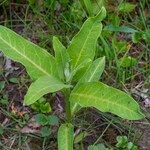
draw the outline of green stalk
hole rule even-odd
[[[64,92],[66,101],[66,112],[67,122],[70,123],[71,123],[72,118],[71,115],[71,111],[69,98],[70,96],[70,89],[66,89]]]

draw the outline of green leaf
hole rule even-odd
[[[106,27],[102,30],[106,31],[110,31],[113,32],[111,31],[118,32],[131,33],[133,33],[138,32],[138,31],[132,28],[124,26],[119,26],[111,25],[107,25],[109,26],[104,26]]]
[[[30,5],[34,5],[36,1],[37,0],[28,0],[28,1]]]
[[[117,54],[118,55],[120,53],[126,53],[128,49],[127,46],[128,48],[127,43],[126,41],[116,41],[116,39],[113,39],[112,42],[113,47]]]
[[[75,137],[74,142],[75,144],[80,142],[86,137],[90,135],[85,131],[80,133]]]
[[[117,136],[116,140],[117,138],[117,142],[116,147],[120,148],[124,148],[123,149],[127,147],[128,139],[126,136]]]
[[[93,10],[94,14],[97,14],[101,8],[107,5],[107,1],[103,0],[98,0],[94,1],[92,0],[93,6]],[[109,13],[109,15],[110,15],[110,14]]]
[[[122,12],[123,13],[129,13],[133,11],[135,9],[136,5],[131,3],[124,2],[122,3],[118,6],[118,11]]]
[[[40,104],[40,111],[43,113],[47,113],[51,112],[51,107],[49,102],[44,103],[46,104],[42,103],[44,104]]]
[[[52,133],[52,129],[46,126],[41,128],[41,133],[42,137],[47,137]]]
[[[97,16],[93,17],[91,17],[85,21],[85,22],[80,30],[77,35],[75,35],[71,42],[71,43],[67,49],[70,56],[73,69],[77,67],[80,64],[86,59],[88,58],[92,60],[94,60],[93,59],[95,55],[96,43],[98,38],[100,34],[102,29],[102,25],[101,23],[102,19],[106,16],[106,11],[104,7],[103,6],[100,12]]]
[[[0,134],[1,136],[4,132],[4,129],[0,126]]]
[[[21,63],[26,67],[27,71],[33,80],[35,80],[42,76],[47,75],[47,76],[51,75],[57,77],[58,75],[57,71],[58,71],[54,57],[44,50],[38,46],[33,43],[29,41],[28,41],[11,30],[3,26],[0,26],[0,48],[1,50],[4,54],[12,59]]]
[[[99,150],[99,148],[98,147],[94,145],[90,145],[88,148],[88,150]]]
[[[138,150],[138,147],[131,142],[130,141],[127,145],[127,149],[130,150]]]
[[[105,57],[101,57],[103,58],[99,58],[94,61],[87,70],[86,72],[81,79],[80,79],[75,88],[81,84],[81,83],[88,82],[94,82],[99,80],[102,73],[103,73],[105,65]],[[71,108],[72,114],[73,114],[78,111],[80,110],[80,106],[76,103],[71,102]]]
[[[104,144],[99,144],[95,145],[90,145],[88,148],[88,150],[113,150],[113,148],[109,149],[110,148],[106,148]]]
[[[11,78],[8,80],[12,83],[19,84],[19,80],[16,78]]]
[[[54,115],[50,115],[49,117],[48,115],[48,121],[50,125],[58,125],[59,121],[58,117]]]
[[[5,81],[1,81],[0,84],[0,91],[2,91],[4,89],[5,85]]]
[[[65,80],[67,81],[67,82],[72,80],[72,78],[76,76],[76,74],[79,76],[77,77],[82,77],[83,74],[84,73],[79,71],[83,71],[86,69],[83,69],[87,66],[86,65],[91,63],[91,59],[87,59],[89,58],[86,59],[79,65],[74,69],[72,71],[70,74],[69,78]],[[82,73],[80,75],[78,74],[77,73]]]
[[[127,68],[135,66],[137,64],[137,60],[135,58],[128,56],[130,57],[124,57],[120,59],[120,66],[124,68]]]
[[[43,98],[45,97],[41,97],[38,101],[34,102],[31,106],[31,108],[39,112],[41,112],[41,108],[40,110],[41,105],[44,105],[46,102],[47,101]],[[43,113],[43,112],[42,111],[42,113]]]
[[[99,144],[95,145],[98,147],[98,150],[112,150],[107,148],[105,148],[107,147],[103,144]]]
[[[26,105],[30,105],[37,101],[39,99],[44,95],[48,93],[52,93],[60,90],[64,88],[69,88],[70,86],[71,85],[66,85],[54,78],[49,76],[44,76],[40,78],[30,85],[29,89],[28,90],[26,95],[25,96],[24,104]]]
[[[145,117],[145,115],[141,113],[137,102],[131,97],[125,93],[112,87],[110,87],[100,82],[93,82],[89,83],[82,84],[73,90],[70,97],[70,101],[76,103],[77,103],[82,107],[94,107],[103,112],[110,112],[115,114],[125,119],[134,120],[136,120],[141,119]]]
[[[7,94],[5,95],[0,96],[0,103],[3,105],[7,105],[9,103],[8,100],[8,95]]]
[[[40,125],[44,125],[43,126],[48,124],[48,120],[46,115],[42,114],[39,114],[35,115],[35,118],[36,122],[40,124]]]
[[[89,67],[91,65],[92,61],[89,59],[90,61],[88,62],[88,59],[87,59],[87,63],[84,63],[85,61],[83,61],[83,63],[82,63],[77,67],[78,68],[79,66],[83,65],[83,67],[77,70],[76,74],[73,76],[73,81],[75,81],[78,82],[82,78],[86,71]],[[84,65],[83,64],[84,63]]]
[[[121,17],[117,15],[116,14],[115,12],[108,15],[108,20],[111,24],[115,26],[119,26],[121,22]]]
[[[82,3],[84,4],[83,7],[84,5],[86,9],[89,15],[89,16],[93,16],[93,6],[91,0],[80,0],[82,5]],[[82,2],[82,1],[83,1],[84,2]]]
[[[24,119],[26,121],[28,121],[30,118],[29,114],[25,114]]]
[[[68,123],[70,124],[62,124],[59,129],[58,132],[58,150],[73,150],[73,141],[74,137],[73,136],[74,132],[74,128],[72,124]]]
[[[61,79],[64,79],[64,71],[66,66],[69,61],[70,60],[69,55],[66,50],[66,49],[62,44],[57,37],[53,37],[53,46],[55,53],[55,58],[58,65],[58,69],[59,73]]]
[[[90,82],[94,82],[99,80],[101,75],[102,75],[103,71],[104,71],[105,63],[105,57],[101,57],[103,58],[99,58],[94,61],[87,70],[85,74],[83,76],[79,81],[79,83]]]
[[[145,30],[142,36],[143,39],[147,42],[149,42],[150,40],[150,28],[149,28]]]
[[[133,43],[137,43],[141,40],[142,40],[143,33],[141,32],[136,32],[132,34],[132,41]]]

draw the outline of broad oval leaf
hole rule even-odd
[[[70,57],[69,59],[69,55],[66,50],[66,49],[62,44],[57,37],[53,37],[53,46],[55,53],[55,57],[58,67],[58,71],[61,79],[64,79],[64,71],[66,67],[67,63],[69,63]]]
[[[71,85],[66,85],[62,83],[62,82],[58,80],[53,77],[49,76],[45,76],[41,77],[33,83],[30,86],[28,90],[26,95],[25,96],[24,104],[26,105],[30,105],[37,101],[39,99],[44,95],[48,93],[50,93],[58,91],[64,88],[69,88],[70,86]]]
[[[85,21],[85,22],[79,32],[74,37],[71,42],[71,43],[67,49],[70,56],[73,69],[77,67],[80,64],[87,58],[93,60],[93,59],[95,55],[96,43],[99,36],[101,32],[102,28],[101,20],[102,20],[106,13],[106,11],[104,7],[103,6],[100,12],[97,16],[93,17],[91,17]]]
[[[73,142],[74,136],[73,138],[74,132],[74,128],[72,124],[68,123],[69,124],[62,124],[59,129],[58,132],[58,150],[73,150]]]
[[[44,50],[38,46],[31,42],[25,39],[11,30],[3,26],[0,26],[0,49],[4,54],[12,59],[21,63],[26,67],[27,71],[33,80],[35,80],[42,76],[47,75],[52,75],[57,77],[58,76],[56,64],[54,57]]]
[[[136,120],[144,118],[144,114],[141,113],[137,102],[131,97],[125,93],[119,90],[112,87],[110,87],[100,82],[89,82],[91,83],[87,83],[79,85],[78,87],[73,90],[70,97],[70,101],[78,103],[81,107],[94,107],[103,112],[110,112],[115,114],[125,119],[134,120]]]

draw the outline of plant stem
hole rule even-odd
[[[66,112],[67,122],[70,123],[71,123],[72,118],[71,115],[70,103],[69,99],[70,95],[70,89],[66,89],[64,92],[66,100]]]

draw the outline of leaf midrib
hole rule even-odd
[[[66,138],[67,136],[66,141],[66,145],[67,149],[65,150],[69,150],[69,146],[68,137],[68,132],[69,128],[66,127]]]
[[[50,76],[50,74],[44,70],[36,64],[30,59],[27,57],[25,56],[27,55],[24,55],[17,50],[16,48],[11,45],[11,43],[9,43],[6,41],[1,37],[0,38],[1,40],[11,48],[17,53],[22,56],[22,57],[28,61],[32,64],[38,69],[46,75]]]
[[[45,90],[50,89],[48,88],[53,88],[58,86],[62,86],[66,87],[68,86],[63,84],[59,83],[61,84],[57,83],[59,84],[53,84],[53,86],[48,86],[44,88],[43,87],[40,91],[33,93],[35,94],[31,97],[30,98],[28,101],[32,100],[33,98],[34,100],[34,96],[35,98],[37,94],[43,92]]]
[[[95,25],[96,21],[92,26],[88,33],[87,37],[83,45],[79,54],[79,57],[78,57],[74,67],[75,69],[81,57],[82,53],[84,49],[82,48],[84,47],[86,43],[90,33],[91,33],[92,30],[94,25]]]
[[[102,102],[105,102],[110,104],[115,105],[118,107],[121,107],[130,112],[131,112],[138,114],[133,110],[129,109],[126,107],[122,105],[117,104],[119,103],[114,103],[108,100],[108,101],[104,99],[101,99]],[[91,98],[89,99],[99,100],[98,97],[85,94],[74,93],[70,94],[73,95],[83,97],[88,99]],[[80,101],[79,99],[78,102]],[[94,107],[95,107],[95,106],[94,105]]]
[[[88,81],[89,83],[92,79],[94,75],[97,71],[100,65],[102,60],[101,60],[95,69],[93,73],[89,79]]]

